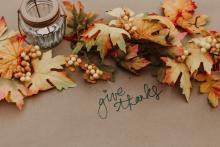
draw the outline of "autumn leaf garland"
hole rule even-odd
[[[73,50],[73,54],[81,54],[83,50],[89,54],[92,50],[99,52],[101,59],[104,60],[109,53],[117,63],[118,65],[135,74],[149,65],[156,66],[160,65],[164,72],[161,72],[158,77],[162,78],[161,82],[171,85],[179,84],[188,103],[190,98],[192,86],[191,81],[198,75],[202,73],[207,77],[214,71],[220,70],[219,65],[220,61],[219,57],[220,53],[220,41],[219,33],[210,31],[204,27],[208,22],[208,16],[204,15],[195,15],[195,11],[197,8],[197,4],[192,0],[164,0],[161,6],[164,15],[160,15],[155,13],[145,13],[135,14],[135,12],[129,8],[116,8],[105,12],[113,18],[109,23],[99,22],[94,22],[80,34],[80,38]],[[215,98],[212,90],[211,94],[213,106],[217,106],[213,101],[217,102],[216,89],[216,84],[214,84]],[[183,43],[183,40],[187,35],[193,39]],[[201,92],[204,93],[204,88],[201,88]],[[209,81],[208,78],[203,81]],[[214,79],[215,83],[219,81]]]
[[[192,79],[201,82],[200,93],[207,93],[209,102],[213,107],[217,107],[219,103],[220,95],[220,33],[208,30],[205,26],[208,22],[208,16],[204,15],[195,15],[197,4],[192,0],[164,0],[161,6],[164,15],[153,13],[143,13],[137,14],[132,10],[128,8],[116,8],[105,12],[113,18],[110,22],[101,19],[97,19],[97,15],[93,13],[88,13],[84,11],[84,6],[80,1],[75,4],[66,0],[63,2],[67,12],[67,27],[65,40],[71,41],[71,46],[73,49],[73,53],[66,57],[62,55],[52,57],[52,50],[42,53],[38,46],[27,45],[24,41],[25,37],[12,30],[8,30],[4,17],[0,18],[0,96],[0,100],[4,100],[10,103],[15,103],[20,110],[24,107],[24,98],[32,96],[44,91],[54,88],[61,90],[71,88],[76,86],[73,80],[69,78],[65,71],[65,67],[74,72],[80,69],[83,73],[83,78],[89,83],[94,84],[101,80],[107,81],[112,79],[114,70],[108,65],[104,64],[106,58],[111,57],[118,65],[134,74],[138,74],[143,69],[150,65],[161,69],[157,76],[163,84],[174,85],[179,84],[183,94],[188,102],[190,101],[192,85]],[[90,55],[97,55],[98,61],[91,61]],[[186,36],[191,39],[189,40],[185,39]]]

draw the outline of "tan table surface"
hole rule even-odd
[[[142,76],[136,77],[121,70],[118,70],[115,83],[109,83],[102,82],[96,85],[89,85],[84,82],[79,74],[71,75],[78,84],[77,88],[68,90],[61,92],[54,90],[42,93],[37,96],[26,100],[24,111],[19,112],[14,105],[10,105],[3,102],[0,103],[0,147],[96,147],[199,147],[217,147],[220,145],[219,141],[220,129],[220,109],[211,109],[207,103],[206,95],[200,95],[198,92],[198,85],[194,83],[194,88],[192,92],[192,97],[189,104],[185,102],[180,90],[161,85],[153,78],[149,72],[144,72]],[[99,98],[104,97],[103,90],[107,89],[109,93],[115,91],[121,86],[129,94],[134,95],[143,94],[143,86],[145,83],[152,85],[157,85],[160,90],[163,90],[159,101],[153,99],[144,101],[144,102],[133,107],[132,111],[128,110],[119,112],[116,112],[113,103],[108,104],[109,115],[107,119],[103,120],[99,118],[97,114]],[[104,12],[112,8],[122,6],[127,6],[138,12],[146,11],[149,12],[158,12],[161,0],[83,0],[88,9],[100,13],[102,17],[107,17]],[[220,31],[219,24],[220,23],[219,12],[220,0],[197,0],[199,5],[198,14],[206,14],[210,16],[211,21],[209,28]],[[0,0],[0,15],[5,17],[10,28],[16,28],[17,24],[17,9],[21,0]],[[54,50],[54,54],[67,54],[70,50],[68,43],[64,42]]]

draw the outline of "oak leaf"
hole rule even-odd
[[[84,45],[87,49],[87,51],[91,51],[89,50],[94,46],[96,46],[98,51],[100,52],[100,55],[103,60],[106,55],[107,55],[108,51],[112,49],[113,47],[117,45],[121,51],[126,52],[126,46],[125,41],[123,35],[124,35],[130,38],[130,36],[128,32],[124,30],[119,28],[111,27],[107,25],[99,23],[97,23],[92,26],[91,26],[89,30],[82,35],[81,43],[82,41],[83,45],[80,43],[79,42],[80,47],[78,46],[77,45],[73,52],[76,53],[81,50]]]
[[[66,76],[65,72],[56,70],[63,70],[62,64],[63,66],[65,63],[65,57],[61,55],[52,58],[52,51],[47,51],[49,52],[44,53],[41,59],[42,60],[37,59],[33,60],[32,63],[34,71],[34,74],[33,74],[30,82],[26,83],[26,87],[30,88],[29,89],[29,95],[33,95],[37,94],[41,91],[45,91],[51,89],[55,87],[59,90],[76,87],[76,85],[71,79]]]
[[[172,85],[176,84],[179,78],[180,78],[180,86],[183,90],[183,94],[185,95],[187,101],[189,101],[190,97],[191,90],[192,86],[190,78],[191,78],[190,75],[189,71],[187,67],[184,63],[179,63],[174,60],[167,57],[162,57],[161,59],[164,61],[167,67],[165,72],[165,76],[163,80],[163,84],[164,83]]]

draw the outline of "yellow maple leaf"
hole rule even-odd
[[[196,3],[191,0],[164,0],[163,4],[162,5],[163,10],[164,8],[164,13],[166,17],[167,17],[172,21],[175,23],[177,23],[179,19],[183,19],[187,20],[191,18],[192,18],[196,8],[197,8]]]
[[[23,108],[24,102],[23,100],[26,95],[27,97],[28,89],[23,86],[22,84],[17,82],[17,81],[5,79],[0,79],[0,100],[1,100],[5,99],[7,102],[12,103],[16,103],[16,104],[20,111]]]
[[[209,74],[211,74],[211,71],[214,63],[212,57],[208,52],[204,53],[201,50],[198,46],[192,43],[189,43],[186,47],[190,54],[187,58],[186,60],[186,64],[189,68],[191,73],[192,74],[197,71],[199,70],[197,69],[199,69],[202,64],[203,66],[205,71]]]
[[[178,22],[179,26],[180,26],[188,32],[191,33],[198,34],[200,33],[201,35],[204,31],[205,33],[207,32],[205,27],[204,27],[208,22],[208,16],[206,15],[202,15],[198,16],[195,16],[188,20],[180,20],[178,21],[179,23]]]
[[[197,74],[195,77],[195,79],[201,82],[205,82],[200,85],[200,92],[203,93],[207,93],[208,95],[208,99],[210,103],[213,107],[218,107],[219,103],[220,95],[220,79],[219,72],[214,72],[210,75],[206,74]]]
[[[169,18],[174,24],[181,27],[190,33],[201,33],[206,30],[204,29],[206,28],[202,27],[208,23],[208,16],[204,15],[198,16],[193,16],[196,8],[198,8],[197,7],[196,3],[192,0],[164,0],[162,6],[165,16]]]
[[[191,90],[192,86],[190,79],[191,78],[190,75],[189,71],[187,67],[184,63],[179,63],[172,59],[167,57],[162,57],[161,59],[165,62],[166,66],[167,66],[164,79],[163,82],[164,83],[172,85],[177,83],[177,82],[180,77],[180,86],[183,90],[183,94],[186,96],[186,100],[189,101],[190,97]]]
[[[0,42],[0,66],[1,66],[0,70],[1,78],[4,78],[11,79],[13,75],[13,70],[15,69],[19,62],[19,56],[21,52],[22,52],[24,48],[23,43],[24,45],[24,39],[20,36],[14,36],[12,37]]]
[[[126,46],[125,41],[123,35],[125,35],[130,38],[130,36],[128,32],[124,30],[119,28],[111,27],[107,25],[99,23],[97,23],[92,26],[91,26],[89,30],[82,35],[82,39],[80,40],[83,42],[83,46],[81,43],[77,44],[81,46],[80,47],[78,46],[74,49],[74,53],[76,53],[76,50],[79,51],[85,46],[87,47],[87,51],[89,51],[93,46],[97,46],[97,51],[99,51],[102,58],[103,60],[106,55],[107,55],[108,51],[112,49],[113,47],[117,45],[121,51],[126,52]]]
[[[37,92],[44,91],[51,89],[55,87],[59,90],[75,87],[76,85],[71,79],[67,77],[65,72],[61,71],[55,71],[58,70],[63,70],[62,64],[63,66],[65,63],[65,57],[61,55],[52,58],[52,51],[47,51],[49,52],[44,53],[41,59],[42,60],[37,59],[33,60],[32,63],[34,71],[30,82],[26,83],[26,87],[30,88],[29,89],[29,95],[39,94]]]
[[[132,34],[132,38],[137,39],[135,40],[140,40],[142,39],[157,43],[164,46],[182,46],[181,39],[183,39],[184,38],[186,34],[184,33],[180,33],[176,28],[172,22],[167,18],[162,16],[156,15],[144,15],[143,13],[143,15],[135,17],[133,21],[133,25],[136,26],[137,30]],[[183,38],[179,37],[182,35]]]

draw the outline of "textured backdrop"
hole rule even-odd
[[[95,85],[89,85],[83,82],[82,77],[78,74],[71,75],[78,84],[77,88],[59,92],[55,90],[43,93],[33,98],[27,99],[24,110],[20,112],[12,105],[0,102],[0,146],[3,147],[95,147],[175,147],[215,147],[219,146],[220,125],[220,109],[211,109],[207,103],[206,95],[200,95],[198,92],[198,85],[194,83],[194,88],[192,92],[192,97],[189,104],[185,102],[184,96],[181,95],[181,91],[176,89],[161,85],[152,77],[149,71],[145,71],[142,76],[136,77],[121,70],[117,70],[115,83],[108,83],[102,82]],[[98,117],[97,112],[99,98],[104,96],[103,90],[107,89],[110,93],[121,87],[127,92],[132,95],[137,95],[143,93],[143,86],[145,83],[152,85],[157,85],[159,89],[163,90],[159,101],[153,99],[144,101],[144,102],[134,107],[132,111],[129,110],[118,112],[112,107],[112,103],[108,105],[109,114],[107,119],[103,120]],[[83,0],[88,10],[92,10],[100,14],[105,18],[104,12],[109,9],[121,6],[127,6],[133,9],[137,12],[147,11],[148,12],[158,12],[162,0]],[[209,28],[220,31],[220,25],[219,10],[220,0],[197,0],[199,8],[196,13],[209,15],[211,20]],[[4,15],[10,28],[16,28],[17,24],[17,9],[21,0],[0,0],[0,15]],[[70,50],[68,43],[64,42],[54,50],[54,54],[67,54]]]

